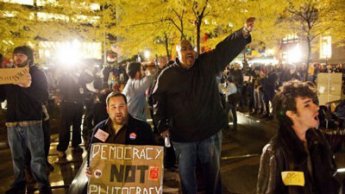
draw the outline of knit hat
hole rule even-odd
[[[34,61],[33,52],[33,50],[28,46],[18,46],[20,47],[16,47],[13,52],[13,54],[20,53],[25,55],[29,58],[27,59],[30,60],[30,65],[32,65]]]

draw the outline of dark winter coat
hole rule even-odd
[[[160,132],[170,128],[170,134],[173,141],[182,142],[189,142],[200,141],[212,136],[224,127],[227,120],[225,111],[221,104],[217,80],[216,76],[225,69],[225,68],[244,48],[251,40],[251,37],[244,38],[241,28],[229,36],[217,45],[215,49],[199,55],[194,64],[190,69],[186,69],[182,68],[178,60],[173,64],[163,70],[159,76],[153,93],[153,97],[156,103],[154,107],[154,116]]]
[[[320,131],[309,129],[306,135],[308,153],[301,142],[291,129],[279,134],[275,137],[263,148],[263,152],[261,156],[257,187],[257,194],[334,194],[338,193],[339,185],[334,177],[336,169],[333,157],[328,143]],[[304,174],[305,186],[285,186],[282,179],[282,171],[295,171],[301,172]],[[310,158],[311,164],[311,172],[308,167],[308,158]]]
[[[6,118],[7,122],[33,121],[38,121],[42,119],[42,103],[48,100],[48,91],[47,80],[44,72],[39,69],[35,66],[30,66],[29,72],[31,76],[32,82],[29,88],[24,88],[14,84],[2,85],[0,87],[0,101],[7,100],[7,113]]]

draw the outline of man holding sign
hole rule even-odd
[[[30,166],[34,177],[39,185],[40,193],[49,194],[51,191],[49,181],[45,171],[46,167],[46,162],[44,148],[44,139],[42,125],[42,103],[48,99],[47,81],[43,72],[33,65],[33,52],[31,48],[27,46],[22,46],[14,48],[13,57],[15,68],[28,68],[20,76],[21,78],[13,84],[0,85],[0,101],[7,100],[7,109],[6,122],[9,145],[11,150],[15,180],[11,187],[6,193],[20,194],[25,192],[25,188],[26,186],[24,173],[26,157],[26,150],[29,150],[31,155],[31,161]]]
[[[333,157],[328,143],[319,130],[316,130],[319,124],[318,115],[319,107],[315,88],[309,84],[299,81],[291,81],[286,83],[282,86],[281,91],[277,93],[273,101],[274,109],[274,116],[278,119],[279,125],[278,133],[263,149],[260,164],[257,187],[257,194],[280,193],[278,194],[304,193],[333,194],[338,193],[339,186],[334,177],[336,170]]]
[[[99,193],[101,190],[118,189],[122,190],[135,188],[127,185],[133,185],[137,181],[146,184],[145,174],[149,174],[152,179],[153,175],[161,174],[162,163],[155,159],[160,158],[162,161],[163,149],[157,146],[148,146],[143,148],[127,146],[125,145],[156,145],[151,127],[148,123],[136,119],[128,114],[127,100],[125,95],[121,93],[113,92],[107,96],[106,103],[106,107],[109,118],[97,124],[90,139],[90,147],[88,151],[89,157],[88,157],[90,167],[87,168],[86,173],[90,178],[88,192],[91,193]],[[147,164],[151,161],[149,160],[154,160],[158,161],[155,169]],[[104,175],[110,173],[111,179],[101,180],[100,177],[110,177]],[[123,185],[119,187],[115,186],[119,181]],[[142,189],[136,186],[135,191]],[[141,164],[137,164],[138,160],[142,160]],[[157,177],[156,183],[160,183]],[[157,191],[160,191],[158,186]],[[151,187],[153,190],[155,187]]]
[[[112,92],[107,96],[106,103],[106,107],[109,118],[101,122],[94,127],[90,142],[91,145],[95,143],[114,143],[118,144],[139,145],[156,145],[154,138],[152,130],[149,124],[145,122],[135,119],[130,115],[128,113],[127,100],[125,95],[117,92]]]

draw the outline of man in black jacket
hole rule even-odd
[[[72,134],[72,147],[73,151],[82,151],[82,148],[79,146],[81,142],[81,127],[83,111],[84,93],[83,87],[80,83],[80,76],[76,75],[75,70],[71,70],[65,73],[60,79],[58,89],[59,87],[59,93],[62,99],[61,106],[61,128],[59,132],[59,142],[57,146],[57,152],[59,157],[62,158],[66,156],[65,152],[68,148],[70,140],[70,127],[72,126],[73,131]]]
[[[339,185],[334,177],[336,170],[333,156],[328,143],[320,131],[315,129],[319,124],[318,115],[319,107],[317,104],[316,90],[307,83],[295,80],[285,83],[274,99],[274,113],[279,123],[279,127],[277,135],[263,148],[263,152],[261,156],[257,187],[257,194],[273,194],[277,193],[282,194],[336,194],[339,190]]]
[[[195,169],[197,161],[201,161],[207,193],[221,193],[220,170],[220,159],[222,136],[221,129],[225,127],[227,123],[226,113],[221,105],[219,92],[216,77],[244,48],[251,40],[250,32],[253,28],[255,18],[249,18],[246,22],[244,28],[233,33],[217,45],[215,49],[200,55],[196,59],[196,55],[190,42],[184,39],[177,47],[178,58],[175,63],[164,69],[158,78],[153,95],[155,102],[155,120],[158,125],[158,129],[163,137],[171,137],[176,154],[179,161],[179,170],[183,193],[191,193],[193,194],[197,192],[195,173]]]
[[[49,181],[45,171],[46,167],[46,162],[44,148],[44,138],[42,126],[42,105],[48,98],[48,94],[47,81],[44,73],[35,66],[33,64],[33,52],[31,48],[27,46],[21,46],[14,49],[13,56],[15,67],[25,67],[29,69],[24,80],[21,83],[4,85],[0,87],[0,101],[7,100],[7,107],[6,124],[9,144],[12,156],[14,173],[15,180],[11,187],[6,193],[13,193],[18,194],[25,193],[26,184],[24,175],[26,151],[28,149],[31,155],[31,170],[35,179],[38,181],[40,193],[51,193]]]
[[[92,136],[90,138],[90,146],[89,144],[87,163],[83,163],[80,169],[84,169],[85,165],[89,166],[89,157],[90,151],[92,144],[97,143],[123,144],[128,145],[156,145],[153,134],[152,130],[149,124],[143,121],[138,120],[134,118],[128,114],[127,100],[125,95],[121,93],[117,92],[111,92],[106,99],[106,108],[108,115],[108,119],[102,121],[95,126],[93,130]],[[87,193],[87,182],[85,178],[84,179],[85,175],[89,177],[93,174],[91,167],[86,167],[86,173],[80,171],[73,180],[71,185],[69,189],[69,193],[77,194],[81,194]]]
[[[153,132],[149,124],[145,122],[138,120],[134,118],[128,114],[128,109],[126,96],[122,93],[112,92],[107,96],[106,103],[107,107],[107,111],[109,118],[99,123],[94,127],[92,135],[90,139],[90,148],[93,143],[112,143],[116,144],[137,145],[154,145],[156,144],[154,139]]]

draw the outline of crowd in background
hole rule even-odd
[[[111,56],[115,54],[109,51],[108,55],[113,57],[107,59],[107,63],[102,65],[96,65],[92,63],[87,63],[77,66],[69,65],[63,68],[58,66],[50,66],[47,68],[43,68],[47,79],[49,95],[49,99],[43,108],[45,115],[42,119],[45,123],[47,129],[45,129],[45,155],[48,156],[50,140],[49,115],[47,108],[49,104],[59,108],[61,119],[61,124],[59,127],[59,143],[57,147],[59,157],[63,158],[70,142],[70,131],[72,126],[72,139],[71,143],[73,151],[80,151],[84,150],[80,146],[83,140],[87,147],[89,138],[95,125],[108,117],[106,110],[106,97],[111,92],[124,92],[128,100],[129,112],[134,118],[145,121],[153,115],[153,110],[152,93],[160,71],[173,63],[168,61],[166,57],[159,57],[153,62],[147,62],[125,61],[118,63],[114,56]],[[231,120],[233,124],[227,127],[232,130],[237,130],[237,111],[249,112],[258,115],[264,119],[272,120],[272,100],[281,85],[286,82],[292,80],[304,80],[308,72],[308,80],[316,84],[317,76],[321,72],[336,73],[345,73],[344,65],[324,65],[316,64],[312,65],[307,72],[305,67],[299,66],[278,66],[254,64],[249,67],[242,68],[242,65],[235,63],[228,65],[222,73],[217,76],[219,84],[219,93],[221,97],[222,105],[226,112],[231,116]],[[175,161],[176,160],[173,148],[167,148],[167,152],[165,160],[165,167],[172,169],[176,168]],[[1,68],[12,68],[11,61],[1,62]],[[157,124],[153,122],[153,128],[158,137]],[[48,166],[48,170],[52,170],[52,166],[47,162]]]
[[[227,99],[224,99],[225,107],[229,110],[234,109],[231,107],[237,107],[238,111],[250,112],[252,114],[261,115],[262,118],[268,119],[272,119],[272,110],[271,106],[273,97],[283,83],[292,80],[296,80],[305,81],[306,67],[304,66],[297,67],[293,65],[286,65],[285,67],[259,64],[254,64],[250,67],[244,69],[240,67],[240,64],[235,63],[228,66],[227,68],[220,77],[220,91],[224,98],[227,90]],[[332,65],[327,65],[315,64],[310,66],[308,73],[308,77],[307,81],[309,81],[316,84],[317,80],[317,75],[320,73],[343,73],[343,77],[345,74],[345,69],[342,64]],[[234,129],[236,129],[236,111],[231,111],[232,115],[233,115]],[[233,94],[230,90],[236,91]],[[228,88],[224,89],[224,84]]]
[[[51,65],[47,68],[43,68],[47,78],[49,94],[49,104],[58,105],[62,118],[62,124],[60,132],[60,143],[57,149],[62,152],[66,151],[70,134],[68,132],[69,126],[73,126],[73,131],[72,144],[77,150],[83,136],[86,143],[94,125],[106,118],[107,114],[104,108],[106,95],[113,91],[117,91],[122,92],[129,78],[125,68],[133,61],[128,60],[118,63],[116,54],[111,51],[107,53],[107,60],[106,64],[101,65],[94,62],[87,62],[77,65],[67,65],[61,66],[55,65]],[[305,66],[285,65],[284,67],[277,65],[252,64],[249,68],[247,64],[232,63],[228,65],[223,73],[218,76],[220,94],[224,108],[229,113],[230,119],[233,123],[231,129],[237,130],[237,115],[236,111],[243,111],[258,115],[265,119],[272,119],[272,100],[279,87],[285,82],[296,79],[299,80],[305,80],[306,69]],[[153,88],[158,72],[170,63],[166,57],[159,57],[153,62],[143,62],[141,68],[143,72],[147,69],[150,69],[152,80],[145,89],[146,102],[144,107],[151,116],[153,113],[149,95]],[[345,73],[345,69],[342,64],[330,65],[313,64],[309,66],[308,75],[308,81],[316,82],[318,73]],[[4,68],[8,68],[13,66],[13,61],[9,60],[5,60],[0,64]]]
[[[73,126],[73,131],[72,144],[77,150],[83,136],[86,143],[93,127],[99,122],[105,119],[107,116],[105,109],[105,98],[112,91],[122,92],[129,78],[125,68],[133,61],[128,60],[120,62],[117,62],[116,54],[111,51],[107,53],[107,63],[102,65],[91,62],[86,62],[81,65],[71,65],[57,66],[51,65],[47,68],[43,68],[47,78],[49,94],[49,105],[57,105],[62,117],[62,124],[60,132],[60,143],[57,149],[62,152],[66,151],[70,134],[68,132],[69,126]],[[247,64],[241,65],[238,63],[233,63],[228,65],[223,73],[218,76],[220,94],[224,108],[229,113],[230,119],[233,123],[231,129],[237,130],[237,115],[236,111],[243,111],[258,115],[264,119],[272,119],[272,100],[279,87],[285,82],[296,79],[299,80],[305,80],[306,69],[305,66],[286,65],[284,67],[275,65],[252,64],[249,68]],[[151,73],[152,80],[145,89],[146,102],[145,104],[148,115],[152,116],[152,101],[150,104],[150,97],[158,72],[170,63],[166,57],[159,57],[153,62],[143,62],[141,68],[144,78],[145,76],[144,70],[149,69]],[[308,73],[308,81],[316,82],[318,73],[345,73],[345,69],[342,64],[331,65],[311,64]],[[1,63],[3,67],[12,67],[12,60],[6,60]]]

